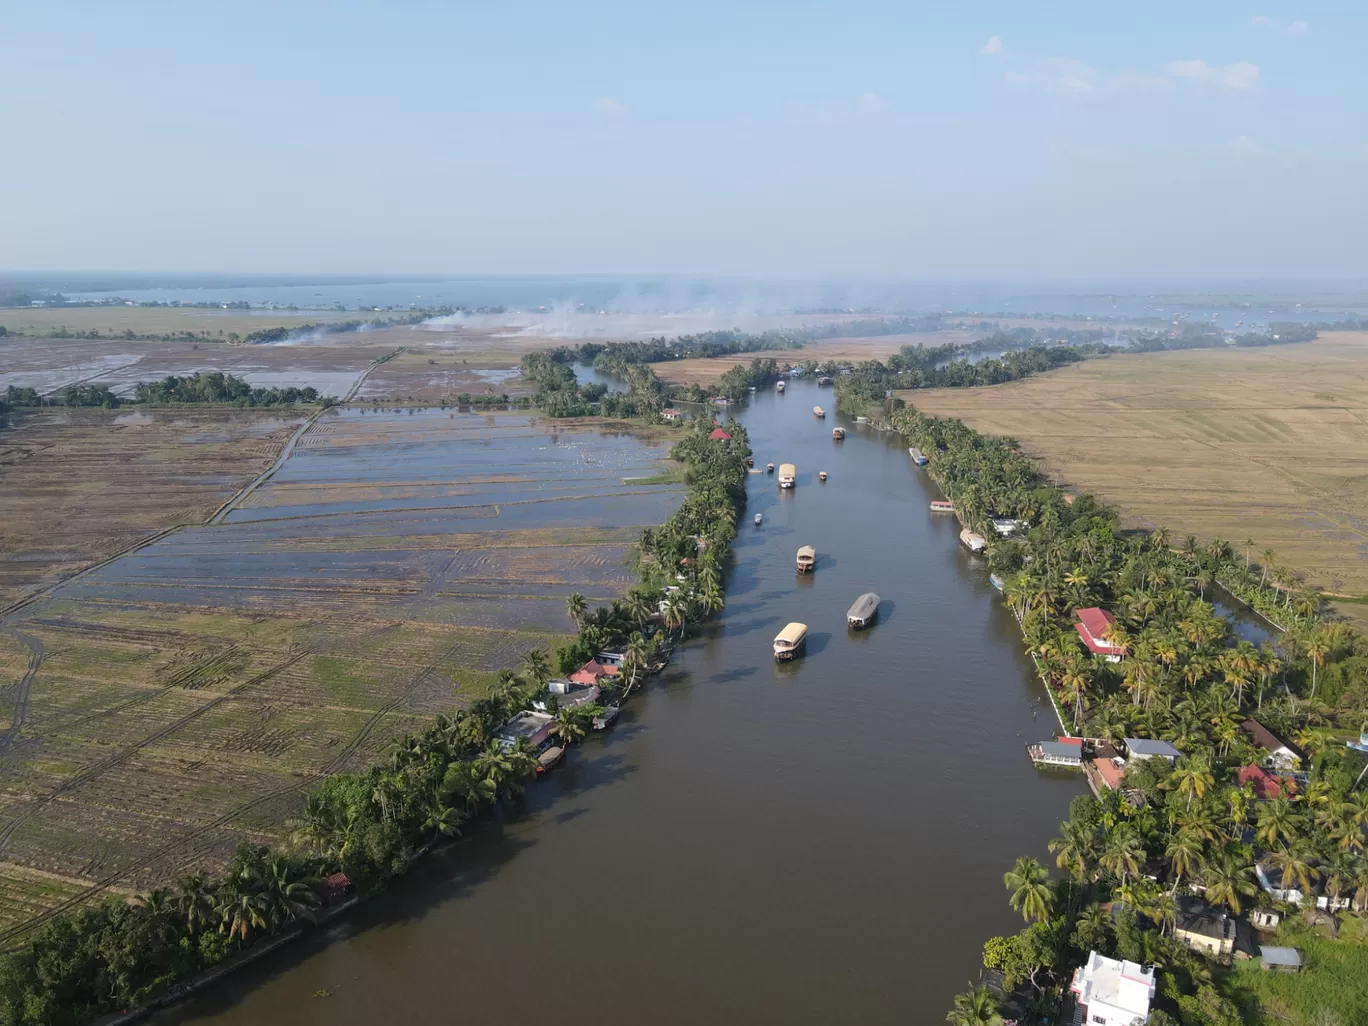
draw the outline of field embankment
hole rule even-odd
[[[903,396],[927,414],[958,417],[980,432],[1013,436],[1059,481],[1114,502],[1134,523],[1167,525],[1175,534],[1226,538],[1242,553],[1251,538],[1254,559],[1272,548],[1275,564],[1304,573],[1307,582],[1330,593],[1368,596],[1368,333],[1338,332],[1311,343],[1254,350],[1204,350],[1113,356],[991,388],[919,390]],[[1368,605],[1341,603],[1344,614],[1363,617]]]

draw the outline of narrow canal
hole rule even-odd
[[[814,402],[835,410],[832,391],[797,382],[782,396],[763,392],[742,411],[758,464],[796,462],[798,488],[781,495],[773,475],[753,475],[723,618],[686,646],[604,739],[588,740],[552,777],[533,786],[525,814],[482,825],[323,935],[282,951],[155,1020],[164,1023],[266,1024],[489,1023],[547,1017],[569,1024],[820,1023],[936,1023],[978,969],[984,939],[1018,927],[1000,880],[1016,854],[1044,852],[1082,777],[1040,775],[1025,758],[1024,743],[1052,735],[1055,723],[1012,620],[987,581],[986,568],[957,544],[958,523],[927,512],[934,489],[897,440],[838,417],[814,418]],[[790,619],[810,625],[807,658],[781,667],[771,661],[771,638]],[[884,597],[878,624],[860,635],[848,631],[843,614],[856,596],[870,589]],[[793,557],[802,543],[817,547],[817,571],[797,577]],[[837,423],[849,431],[844,443],[830,437]]]

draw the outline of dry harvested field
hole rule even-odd
[[[302,414],[263,410],[108,411],[95,409],[52,408],[15,415],[12,428],[0,431],[0,609],[118,552],[144,538],[177,525],[201,523],[251,479],[269,466],[292,431],[305,420]]]
[[[1278,563],[1301,569],[1309,581],[1329,592],[1368,596],[1368,333],[1329,333],[1314,343],[1247,350],[1216,350],[1111,356],[995,388],[906,392],[904,398],[929,414],[959,417],[981,431],[1017,436],[1060,482],[1104,496],[1138,523],[1167,525],[1175,534],[1226,538],[1239,547],[1251,537],[1257,551],[1272,547]],[[1341,608],[1349,615],[1361,614],[1366,607],[1345,603]]]
[[[661,522],[679,501],[679,487],[639,483],[658,474],[669,431],[636,432],[609,422],[548,422],[521,414],[473,414],[434,409],[366,409],[329,410],[305,433],[289,458],[220,523],[183,528],[73,580],[0,622],[0,715],[0,886],[0,939],[35,916],[101,886],[148,888],[199,864],[220,865],[240,840],[278,840],[306,788],[323,773],[373,765],[397,736],[483,693],[497,674],[533,647],[554,645],[570,631],[563,600],[572,590],[605,601],[632,583],[632,545],[642,526]]]

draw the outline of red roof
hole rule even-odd
[[[1091,607],[1075,611],[1079,621],[1074,626],[1088,649],[1095,654],[1114,655],[1123,654],[1123,649],[1103,640],[1104,636],[1116,619],[1111,614],[1097,607]]]
[[[662,411],[662,415],[668,416],[669,415],[679,415],[682,413],[677,409],[673,408],[667,408]]]
[[[713,430],[708,437],[711,440],[731,440],[732,436],[721,428],[719,427]]]
[[[1077,737],[1071,737],[1061,736],[1056,738],[1056,743],[1073,745],[1081,747],[1083,738]]]
[[[1113,790],[1118,790],[1125,776],[1125,770],[1116,766],[1110,759],[1104,758],[1093,759],[1092,764],[1108,787]]]
[[[1285,791],[1290,796],[1296,793],[1296,784],[1294,778],[1271,774],[1259,766],[1251,764],[1240,769],[1236,775],[1241,786],[1252,782],[1257,797],[1263,800],[1274,800]]]
[[[587,684],[597,684],[604,678],[618,673],[617,668],[603,665],[592,659],[568,678],[573,682]]]

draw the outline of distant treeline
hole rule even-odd
[[[1255,347],[1306,342],[1318,337],[1317,326],[1292,322],[1271,323],[1267,332],[1248,332],[1232,337],[1218,326],[1207,324],[1184,324],[1176,336],[1169,332],[1131,334],[1128,350],[1132,352],[1145,352],[1208,348],[1230,345],[1240,347]]]
[[[419,324],[435,317],[451,315],[457,311],[453,308],[439,308],[392,317],[351,320],[336,322],[311,323],[293,327],[275,327],[252,332],[243,337],[242,341],[248,344],[275,343],[315,335],[342,334],[389,327]]]
[[[135,389],[135,402],[150,405],[197,403],[231,404],[245,407],[287,405],[322,401],[329,406],[337,401],[330,397],[324,399],[314,387],[254,388],[245,381],[232,375],[214,371],[206,371],[187,376],[169,375],[158,382],[139,382]]]

